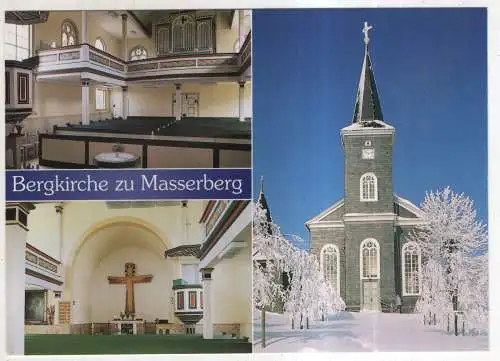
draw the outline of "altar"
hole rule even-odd
[[[115,152],[111,153],[102,153],[94,157],[95,164],[100,168],[135,168],[137,165],[139,157],[132,154],[121,152]]]
[[[144,329],[145,321],[143,320],[114,320],[110,322],[112,325],[116,325],[115,330],[117,330],[117,334],[120,335],[133,335],[142,334],[144,333]]]

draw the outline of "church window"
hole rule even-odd
[[[372,145],[372,144],[371,140],[366,140],[364,143],[365,146],[367,147],[371,147]]]
[[[106,51],[106,46],[103,40],[99,38],[98,37],[95,41],[94,47],[102,51]]]
[[[77,29],[75,25],[72,21],[68,19],[63,22],[61,28],[61,46],[63,47],[75,45],[78,43]]]
[[[379,259],[379,245],[376,239],[366,239],[361,243],[360,250],[360,263],[361,279],[376,279],[380,277],[379,272],[380,268]]]
[[[339,250],[337,246],[332,244],[326,244],[322,249],[320,255],[320,260],[321,270],[326,283],[330,286],[338,293],[340,284],[339,279],[340,272],[339,255]]]
[[[197,38],[198,50],[207,51],[211,50],[212,46],[212,24],[211,19],[207,19],[209,20],[199,21],[197,25]]]
[[[197,307],[197,298],[196,291],[190,291],[188,292],[189,304],[189,309],[196,309]]]
[[[30,57],[31,53],[32,44],[31,33],[31,25],[4,24],[5,33],[4,50],[4,58],[7,60],[14,60],[21,61],[26,59]]]
[[[179,291],[181,292],[177,292],[177,310],[183,310],[184,308],[184,291]]]
[[[419,295],[421,287],[420,283],[421,281],[420,273],[421,267],[421,255],[420,248],[418,244],[414,242],[409,242],[404,244],[402,248],[402,259],[403,295]]]
[[[103,110],[107,109],[106,94],[106,90],[104,89],[97,88],[96,91],[96,110]]]
[[[196,37],[196,33],[195,22],[190,16],[182,15],[173,20],[173,50],[175,53],[182,52],[189,52],[195,50]]]
[[[133,61],[134,60],[142,60],[147,58],[148,57],[148,53],[146,49],[142,46],[140,45],[135,47],[134,47],[130,53],[129,58],[129,60]]]
[[[377,184],[377,177],[372,173],[366,173],[361,177],[360,182],[360,201],[377,201],[378,197]]]

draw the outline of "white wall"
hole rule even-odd
[[[125,310],[125,297],[126,289],[125,285],[116,284],[110,285],[107,279],[108,276],[124,276],[124,266],[126,262],[133,262],[136,266],[136,275],[143,275],[152,274],[153,278],[151,283],[136,284],[134,288],[136,317],[143,318],[147,321],[152,322],[157,318],[173,320],[173,308],[170,301],[173,276],[171,269],[172,262],[164,259],[159,255],[139,247],[125,247],[117,250],[102,260],[92,273],[90,289],[91,299],[91,322],[107,322]]]
[[[213,315],[212,319],[214,324],[221,323],[240,323],[241,330],[240,331],[243,336],[251,337],[252,331],[252,285],[251,254],[249,245],[232,258],[223,260],[215,266],[212,276],[212,287]]]

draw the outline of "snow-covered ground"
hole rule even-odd
[[[442,331],[423,325],[416,315],[410,314],[363,313],[353,313],[343,312],[331,317],[325,322],[315,321],[310,323],[310,329],[292,329],[283,315],[266,312],[266,348],[262,350],[261,337],[260,311],[254,311],[254,352],[272,352],[276,353],[289,352],[313,352],[384,351],[488,351],[488,336],[456,336],[447,334]]]

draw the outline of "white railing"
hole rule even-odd
[[[106,74],[118,76],[121,80],[140,80],[157,76],[170,76],[190,74],[212,74],[216,76],[225,75],[229,76],[238,75],[244,65],[248,63],[251,56],[251,35],[249,34],[239,53],[232,53],[181,55],[177,55],[126,62],[105,52],[99,50],[87,44],[78,45],[55,49],[39,50],[39,65],[37,71],[38,76],[48,75],[52,72],[60,72],[66,70],[70,72],[87,71],[98,70],[104,75]]]

